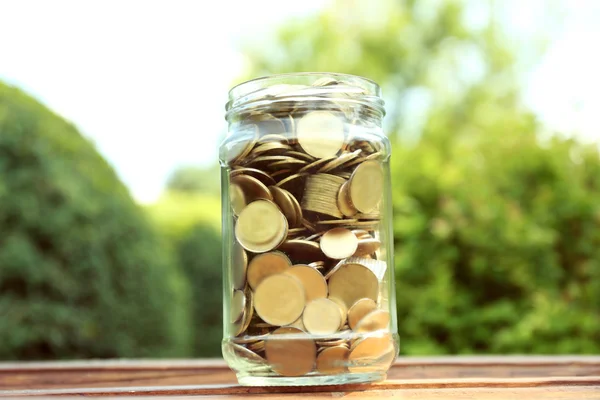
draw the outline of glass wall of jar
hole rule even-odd
[[[382,130],[384,108],[379,87],[372,81],[360,77],[338,74],[303,73],[272,76],[243,83],[230,91],[226,115],[229,131],[220,149],[224,254],[224,335],[222,347],[224,357],[242,385],[315,385],[365,382],[382,380],[397,354],[399,341],[396,322],[390,180],[389,170],[390,144]]]

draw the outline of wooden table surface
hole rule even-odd
[[[404,399],[531,399],[600,399],[600,356],[508,357],[465,357],[399,358],[391,369],[385,382],[370,384],[358,384],[339,386],[293,387],[268,388],[262,387],[242,387],[236,384],[235,376],[222,360],[176,360],[172,361],[140,360],[85,361],[37,363],[0,363],[0,397],[59,396],[63,397],[96,396],[126,397],[131,396],[175,397],[192,396],[227,398],[253,397],[284,398],[375,398],[388,397]]]

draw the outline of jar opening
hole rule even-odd
[[[381,97],[381,89],[375,82],[369,79],[353,75],[334,73],[306,72],[274,75],[257,78],[240,84],[232,88],[229,92],[229,99],[226,105],[226,119],[233,115],[251,108],[264,106],[266,104],[288,101],[314,101],[334,99],[338,102],[360,103],[365,106],[370,107],[375,111],[384,115],[384,103]]]

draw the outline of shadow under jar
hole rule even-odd
[[[220,148],[223,211],[224,269],[224,324],[223,355],[242,385],[321,385],[379,381],[385,379],[387,371],[398,353],[398,339],[395,304],[392,223],[389,165],[390,145],[381,128],[384,108],[378,84],[360,77],[325,73],[300,73],[265,77],[238,85],[230,91],[226,116],[229,126],[228,134]]]

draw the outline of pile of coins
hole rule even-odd
[[[234,238],[231,251],[230,280],[233,287],[229,310],[232,336],[225,349],[250,367],[284,376],[302,376],[310,373],[323,375],[358,372],[385,371],[395,357],[396,349],[389,329],[390,315],[382,301],[386,301],[382,283],[388,263],[381,259],[380,211],[384,190],[384,150],[379,144],[352,133],[352,129],[361,125],[361,110],[344,108],[329,102],[317,110],[301,101],[275,103],[265,112],[255,111],[244,116],[239,129],[247,134],[244,139],[229,146],[226,158],[229,164],[229,190]],[[310,89],[312,87],[274,88],[272,96]],[[319,81],[312,86],[336,85],[336,81]]]

